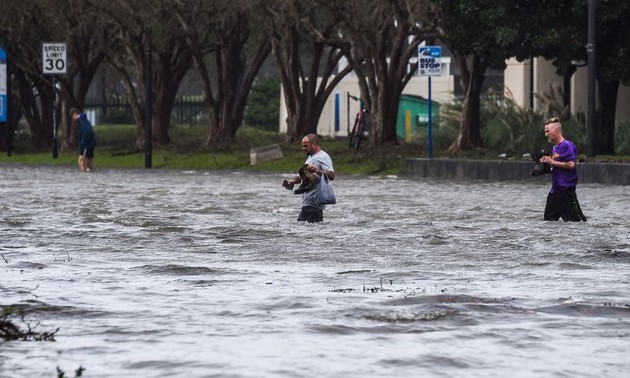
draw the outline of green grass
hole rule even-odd
[[[202,126],[175,126],[169,132],[172,142],[169,146],[152,149],[152,167],[163,169],[218,170],[242,170],[257,171],[296,172],[305,159],[300,142],[286,142],[283,134],[245,127],[239,130],[235,142],[218,150],[203,146],[208,131]],[[405,173],[405,159],[411,157],[419,157],[421,153],[418,146],[402,145],[388,145],[373,149],[367,148],[367,143],[357,152],[349,149],[346,137],[335,140],[324,139],[321,144],[323,149],[332,156],[336,172],[344,174],[384,174],[401,175]],[[98,144],[96,149],[94,162],[96,168],[144,168],[145,153],[135,145],[136,130],[134,125],[101,125],[96,128]],[[60,150],[57,158],[52,158],[52,150],[42,151],[34,151],[26,147],[28,143],[21,141],[10,157],[5,154],[0,154],[0,163],[14,163],[40,165],[77,166],[77,155],[74,149]],[[250,149],[271,144],[280,144],[284,158],[250,165]]]
[[[285,142],[285,136],[274,132],[245,127],[240,129],[233,143],[220,149],[211,149],[205,146],[207,131],[204,126],[174,126],[169,133],[173,142],[169,145],[161,148],[154,147],[152,153],[152,167],[162,169],[197,170],[234,170],[280,172],[296,172],[306,157],[299,142]],[[405,175],[407,158],[427,157],[426,142],[418,144],[389,144],[375,148],[368,148],[366,141],[358,152],[349,149],[346,137],[334,140],[324,139],[321,147],[332,156],[336,172],[343,174],[382,175]],[[145,153],[135,145],[136,129],[134,125],[101,125],[96,128],[98,143],[94,162],[96,168],[144,168]],[[73,150],[60,150],[57,158],[52,158],[52,150],[42,151],[32,151],[25,140],[18,140],[12,156],[0,153],[0,163],[13,163],[77,167],[77,153]],[[464,151],[454,154],[447,152],[448,143],[441,141],[442,137],[438,134],[434,142],[434,158],[445,157],[463,159],[496,159],[499,153],[486,149],[471,151]],[[250,165],[250,149],[271,144],[280,144],[284,158]],[[630,163],[630,156],[598,156],[596,161]]]

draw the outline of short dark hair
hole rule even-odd
[[[311,133],[306,135],[307,140],[311,143],[315,145],[319,145],[320,143],[320,139],[317,134],[313,133]]]

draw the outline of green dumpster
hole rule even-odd
[[[428,113],[429,100],[422,97],[414,95],[405,94],[400,97],[397,122],[397,137],[409,143],[415,138],[426,136],[428,132],[428,124],[429,120]],[[440,104],[434,101],[431,102],[432,127],[434,131],[439,123],[439,118]]]

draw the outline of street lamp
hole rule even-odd
[[[592,158],[595,154],[595,143],[596,101],[596,28],[596,14],[597,0],[589,0],[588,9],[588,39],[586,47],[587,53],[588,72],[587,101],[587,136],[586,140],[587,148],[587,156]]]

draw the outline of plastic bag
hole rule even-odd
[[[317,200],[316,201],[318,205],[334,204],[336,203],[336,199],[332,184],[329,179],[325,171],[321,176],[320,180],[318,184]]]

